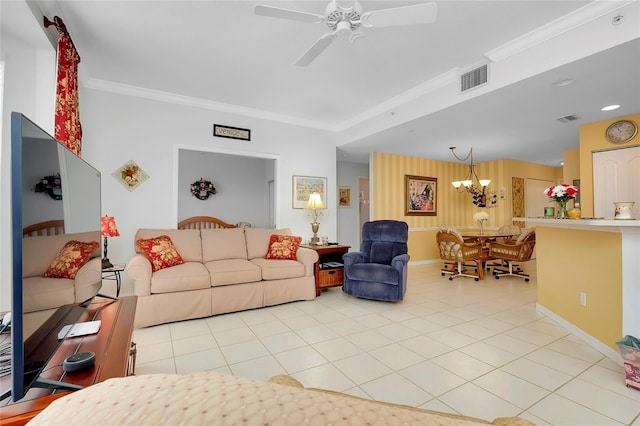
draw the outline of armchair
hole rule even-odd
[[[408,237],[408,226],[406,222],[391,220],[368,221],[363,225],[361,247],[359,252],[350,252],[343,255],[344,267],[344,278],[343,291],[347,294],[361,298],[385,301],[398,301],[402,300],[406,291],[407,273],[407,264],[409,259],[407,243]]]
[[[444,265],[441,271],[441,275],[449,274],[449,280],[453,280],[454,277],[461,276],[472,277],[477,281],[484,278],[484,272],[482,262],[482,243],[478,241],[472,242],[465,242],[458,230],[447,226],[441,227],[436,236],[436,241],[440,252],[440,256],[443,261]],[[476,274],[469,273],[469,268],[475,268]]]

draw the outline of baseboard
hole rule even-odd
[[[428,260],[413,261],[409,261],[408,266],[411,266],[424,265],[437,263],[442,261],[439,259],[426,259]]]
[[[542,313],[569,331],[573,335],[604,355],[612,361],[622,366],[623,364],[619,353],[574,325],[538,303],[536,305],[536,310]]]

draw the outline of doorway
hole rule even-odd
[[[364,223],[370,220],[370,195],[369,184],[370,182],[368,177],[358,177],[358,207],[359,227],[357,241],[361,241],[362,239],[361,233]]]

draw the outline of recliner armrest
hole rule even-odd
[[[407,264],[410,258],[411,257],[407,254],[403,254],[394,257],[391,262],[391,266],[395,269],[401,270]]]
[[[343,255],[343,262],[345,266],[354,264],[361,263],[364,261],[364,257],[362,253],[360,252],[348,252]]]

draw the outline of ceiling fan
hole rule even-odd
[[[376,10],[368,12],[364,12],[358,0],[354,0],[352,7],[343,7],[338,5],[336,0],[330,0],[326,8],[324,15],[257,4],[254,10],[256,15],[301,21],[317,24],[325,23],[332,32],[324,35],[313,44],[310,49],[295,62],[297,66],[307,66],[323,52],[339,35],[349,36],[349,40],[353,42],[364,34],[356,31],[359,27],[370,28],[379,28],[393,26],[424,24],[434,22],[437,16],[437,4],[433,2],[393,8]]]

